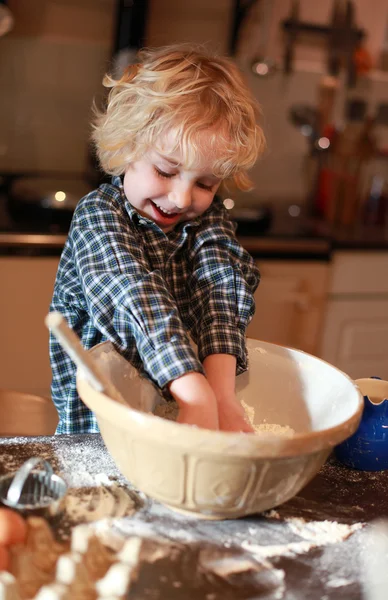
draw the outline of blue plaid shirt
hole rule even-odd
[[[259,282],[259,273],[252,258],[235,239],[234,228],[220,199],[215,198],[211,206],[201,217],[189,222],[182,222],[167,235],[152,221],[140,215],[126,199],[120,177],[112,177],[112,184],[104,184],[80,200],[75,211],[69,233],[58,268],[51,309],[60,311],[88,349],[108,339],[133,365],[142,370],[162,389],[171,381],[190,371],[204,372],[201,363],[206,356],[217,352],[237,356],[237,374],[247,369],[245,330],[254,312],[253,294]],[[52,396],[60,417],[57,433],[99,432],[95,415],[83,403],[76,392],[76,366],[51,334],[50,339],[50,356],[53,376]],[[198,346],[198,359],[192,348],[189,334]]]

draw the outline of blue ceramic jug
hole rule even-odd
[[[376,377],[360,379],[355,381],[364,397],[364,410],[358,430],[349,438],[335,448],[335,456],[345,465],[354,469],[369,471],[375,471],[388,469],[388,382]]]

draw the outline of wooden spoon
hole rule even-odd
[[[81,371],[89,383],[94,389],[123,404],[127,405],[127,403],[112,382],[100,369],[90,354],[83,347],[80,339],[77,335],[68,325],[65,319],[61,313],[55,311],[48,314],[45,319],[45,324],[52,332],[63,348]]]

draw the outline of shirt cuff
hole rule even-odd
[[[199,358],[201,362],[208,356],[214,354],[229,354],[235,356],[237,361],[236,374],[238,375],[246,371],[248,367],[248,357],[246,347],[246,342],[245,333],[239,329],[226,327],[224,323],[217,325],[213,325],[210,329],[202,330],[198,342],[199,354]]]
[[[158,386],[162,389],[170,382],[184,375],[189,372],[198,372],[204,374],[204,370],[194,351],[190,345],[178,344],[174,342],[157,349],[152,353],[147,355],[147,373]]]

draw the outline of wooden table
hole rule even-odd
[[[146,497],[132,486],[121,476],[98,434],[31,438],[0,438],[0,475],[16,470],[29,456],[41,456],[47,459],[72,487],[90,486],[95,481],[97,486],[102,473],[127,490],[135,500],[137,509],[132,515],[112,520],[113,530],[126,536],[141,535],[151,545],[162,541],[164,550],[156,560],[142,562],[137,583],[132,587],[128,599],[194,600],[235,600],[239,599],[294,600],[363,600],[362,563],[366,552],[370,552],[372,520],[388,516],[388,471],[370,473],[348,470],[331,458],[310,484],[290,501],[268,513],[232,521],[207,521],[179,514]],[[63,514],[54,526],[66,536]]]

